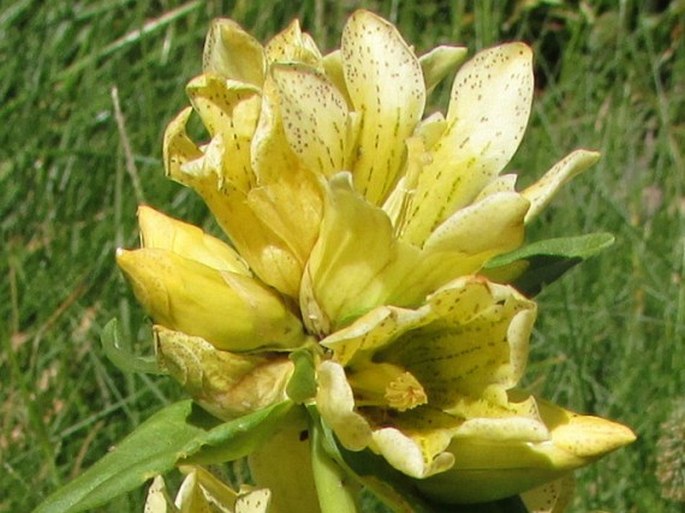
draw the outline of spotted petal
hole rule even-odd
[[[362,115],[358,155],[353,170],[355,187],[373,204],[381,204],[397,181],[405,156],[404,141],[413,131],[423,114],[425,103],[425,87],[421,67],[411,48],[405,42],[392,24],[367,11],[359,10],[350,17],[343,31],[341,46],[344,74],[347,87],[354,109]]]
[[[448,450],[455,455],[455,466],[448,471],[423,481],[417,481],[417,486],[430,497],[441,502],[454,503],[482,502],[494,500],[527,491],[565,476],[569,471],[588,464],[600,457],[635,440],[635,436],[630,429],[611,421],[592,416],[579,415],[538,399],[537,404],[541,420],[549,431],[549,437],[541,441],[505,441],[500,438],[483,438],[476,434],[471,438],[454,438]]]
[[[512,43],[482,51],[460,68],[454,82],[447,118],[449,126],[438,143],[432,148],[432,162],[422,170],[401,236],[419,247],[434,229],[456,210],[469,204],[487,184],[497,176],[515,153],[522,138],[529,116],[533,92],[532,52],[525,44]]]

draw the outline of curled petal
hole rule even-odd
[[[215,73],[226,78],[259,86],[263,83],[265,63],[264,52],[260,43],[233,21],[228,19],[215,19],[212,23],[205,42],[203,57],[203,72],[208,73]]]
[[[467,54],[467,48],[463,47],[447,46],[443,45],[435,48],[426,54],[422,55],[419,59],[423,74],[427,92],[430,93],[441,80],[456,69],[459,64],[464,60]]]
[[[350,450],[361,450],[368,446],[371,441],[371,429],[364,417],[354,411],[355,404],[352,390],[347,380],[343,366],[331,361],[323,361],[317,370],[317,378],[318,388],[316,398],[317,408],[322,417],[334,431],[344,447]]]
[[[576,150],[557,163],[539,180],[522,192],[522,195],[530,201],[531,207],[526,216],[525,220],[526,224],[533,220],[548,203],[562,186],[576,176],[598,161],[600,153],[583,150]]]
[[[253,86],[227,80],[217,75],[204,74],[192,80],[187,87],[187,92],[195,110],[212,137],[220,135],[223,145],[221,153],[218,157],[218,182],[220,186],[225,182],[244,192],[254,185],[254,177],[250,162],[250,141],[254,134],[260,109],[261,98],[258,90]]]
[[[248,354],[240,354],[219,350],[202,338],[191,336],[159,326],[155,326],[155,350],[160,367],[164,369],[186,389],[196,401],[215,416],[224,420],[229,420],[274,404],[286,400],[286,386],[293,372],[293,363],[284,355],[263,356]]]
[[[478,437],[454,438],[448,450],[455,455],[455,465],[449,470],[426,480],[417,482],[417,486],[429,497],[446,503],[465,503],[490,501],[527,491],[563,477],[572,470],[588,464],[600,457],[635,440],[635,436],[630,429],[614,422],[596,417],[576,414],[546,402],[537,400],[541,420],[549,430],[549,437],[541,442]]]

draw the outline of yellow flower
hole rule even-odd
[[[491,283],[478,273],[490,259],[522,245],[525,228],[564,183],[596,161],[597,153],[579,149],[558,162],[539,182],[520,192],[515,189],[516,175],[501,174],[521,142],[530,112],[533,93],[532,54],[526,44],[510,43],[482,51],[457,70],[447,113],[425,117],[426,94],[465,58],[464,48],[440,47],[418,58],[392,24],[363,9],[352,14],[343,31],[341,48],[324,57],[295,21],[263,47],[229,19],[213,22],[205,47],[202,73],[187,85],[191,104],[171,122],[163,138],[166,175],[196,190],[205,200],[232,246],[145,207],[140,210],[143,250],[118,252],[118,261],[156,325],[159,360],[208,409],[229,418],[283,399],[292,370],[286,352],[307,347],[318,361],[316,407],[347,450],[372,449],[394,467],[418,480],[426,495],[449,502],[485,501],[530,490],[633,440],[631,430],[603,419],[574,415],[516,390],[525,368],[536,305],[508,285]],[[198,145],[189,138],[184,127],[194,110],[210,134],[208,142]]]
[[[186,476],[172,504],[168,497],[164,481],[161,476],[155,477],[149,489],[145,505],[145,513],[165,513],[175,511],[183,513],[204,513],[212,511],[220,511],[228,513],[265,513],[269,512],[270,494],[268,489],[251,490],[247,489],[242,489],[237,493],[209,472],[201,467],[191,466],[185,466],[180,468]]]

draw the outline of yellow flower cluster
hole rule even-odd
[[[344,28],[340,49],[324,56],[295,21],[264,47],[231,20],[214,21],[204,48],[203,73],[187,85],[191,106],[170,123],[163,140],[166,175],[200,193],[229,239],[230,245],[145,206],[139,212],[143,249],[118,252],[117,260],[155,324],[159,362],[186,386],[195,399],[220,418],[230,419],[285,399],[294,364],[287,355],[297,349],[310,350],[316,363],[317,392],[310,400],[347,450],[373,450],[402,473],[417,479],[418,487],[431,498],[448,502],[479,502],[521,493],[556,479],[635,439],[630,429],[604,419],[572,413],[515,389],[525,369],[536,304],[509,285],[490,281],[480,273],[487,261],[522,245],[525,227],[550,200],[561,185],[596,161],[598,154],[580,149],[565,157],[531,187],[517,192],[514,175],[502,173],[522,139],[531,109],[533,82],[531,49],[518,42],[483,50],[464,64],[465,48],[441,46],[418,58],[392,24],[367,11],[355,11]],[[459,65],[446,114],[425,115],[426,95]],[[192,111],[200,117],[210,137],[204,145],[193,142],[184,129]]]

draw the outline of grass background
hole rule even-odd
[[[195,194],[165,180],[160,159],[163,128],[186,103],[183,85],[200,70],[201,44],[212,17],[230,16],[263,40],[297,16],[325,50],[336,46],[345,17],[357,7],[370,8],[395,23],[420,53],[440,43],[465,43],[472,51],[506,40],[525,40],[535,48],[537,93],[530,129],[510,169],[520,170],[522,184],[530,183],[561,156],[579,146],[601,150],[604,159],[565,190],[530,232],[530,239],[606,230],[617,234],[616,246],[572,272],[540,295],[541,313],[534,339],[528,386],[567,407],[615,418],[634,427],[640,438],[636,444],[579,473],[578,495],[572,511],[679,512],[684,504],[664,499],[656,476],[659,436],[683,437],[660,427],[672,411],[685,403],[685,291],[682,280],[685,261],[685,1],[447,1],[226,1],[118,0],[66,1],[17,0],[0,2],[0,222],[0,385],[0,512],[28,512],[51,491],[97,459],[152,412],[182,394],[170,380],[123,374],[106,360],[99,346],[99,332],[109,319],[118,315],[135,351],[150,352],[147,322],[113,263],[115,246],[136,246],[135,205],[143,200],[170,214],[215,229]],[[106,511],[140,511],[140,493],[116,500]],[[685,456],[682,451],[674,466],[685,495]],[[112,90],[116,87],[125,127],[117,125]],[[434,97],[434,105],[445,108],[445,89]],[[126,162],[126,145],[134,159]]]

